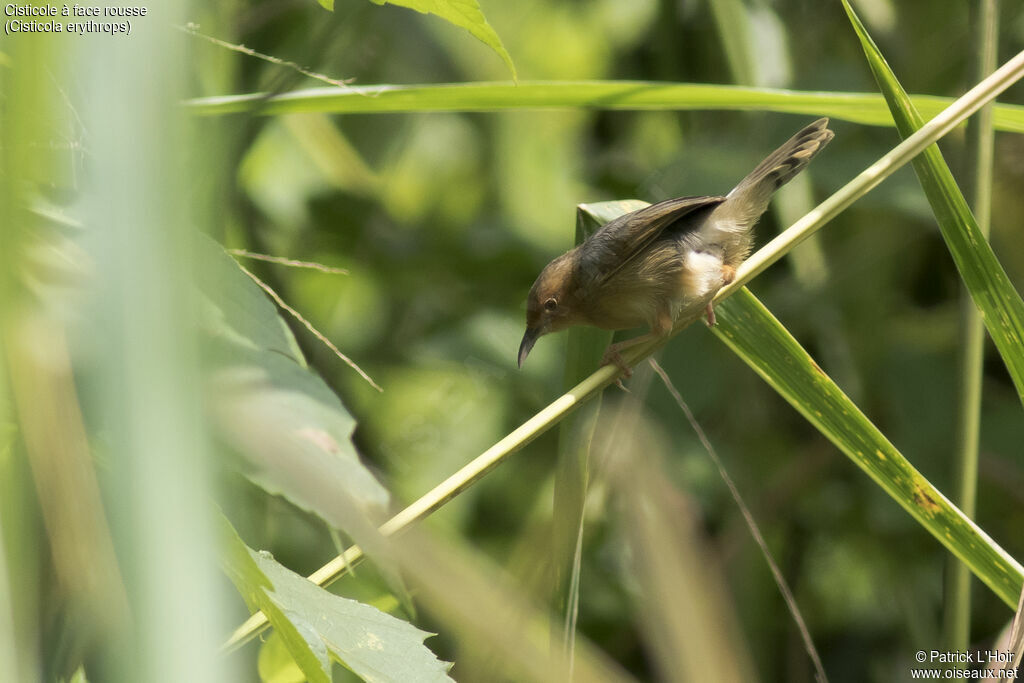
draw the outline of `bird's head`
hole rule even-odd
[[[521,342],[518,355],[518,365],[521,366],[537,340],[543,335],[561,330],[573,325],[586,323],[586,317],[582,309],[582,304],[577,276],[577,251],[573,250],[551,261],[540,274],[529,293],[527,301],[526,331]]]

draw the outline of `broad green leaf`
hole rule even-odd
[[[321,379],[290,359],[276,354],[235,349],[230,357],[223,356],[211,382],[212,411],[220,436],[245,458],[249,478],[272,494],[284,496],[300,507],[318,515],[335,528],[358,535],[358,524],[380,519],[389,495],[360,460],[351,439],[356,422]]]
[[[332,594],[276,562],[268,553],[255,551],[247,547],[227,521],[223,520],[225,546],[224,569],[252,611],[262,610],[284,642],[289,653],[311,683],[330,683],[331,658],[335,658],[366,681],[404,683],[408,681],[451,681],[446,672],[450,665],[439,660],[422,642],[431,634],[367,605]]]
[[[717,326],[713,328],[716,335],[817,429],[877,483],[927,530],[960,559],[1007,604],[1015,606],[1024,581],[1024,569],[921,475],[823,371],[781,324],[745,287],[716,305]],[[628,210],[619,202],[610,202],[600,209],[602,217],[612,218]]]
[[[378,5],[390,4],[408,8],[426,14],[432,14],[441,18],[456,26],[463,28],[498,54],[506,64],[515,79],[516,71],[511,57],[505,48],[500,38],[486,19],[477,0],[371,0]],[[319,0],[329,2],[333,4],[333,0]]]
[[[306,112],[354,113],[434,112],[441,111],[480,112],[584,107],[615,110],[716,110],[765,111],[831,117],[857,123],[892,127],[893,121],[882,96],[872,93],[820,92],[687,83],[632,81],[566,81],[562,82],[521,82],[515,85],[491,82],[427,85],[381,85],[344,88],[320,88],[300,90],[273,96],[261,93],[200,98],[187,101],[186,105],[197,114],[214,115],[252,111],[263,114],[301,113]],[[1024,133],[1024,106],[1000,104],[995,107],[994,119],[997,130]],[[948,98],[918,95],[911,98],[923,114],[930,117],[938,113],[954,100]]]
[[[914,167],[954,261],[1008,370],[1020,397],[1024,402],[1024,302],[1013,286],[980,229],[962,193],[956,183],[937,145],[933,145],[913,160]],[[905,138],[921,127],[924,120],[902,87],[850,5],[844,0],[844,5],[864,50],[871,68],[891,110],[900,134]]]
[[[274,353],[288,358],[304,367],[306,362],[292,332],[265,293],[239,269],[236,262],[215,241],[201,234],[196,240],[195,257],[197,264],[196,271],[200,279],[199,286],[203,295],[201,323],[204,332],[214,339],[243,348]]]
[[[388,503],[388,493],[361,462],[350,438],[356,424],[352,417],[322,379],[308,369],[292,335],[267,296],[216,243],[206,238],[197,241],[196,259],[200,261],[201,289],[205,306],[202,325],[208,333],[211,352],[210,407],[220,437],[244,459],[251,479],[271,493],[283,495],[300,507],[320,516],[333,526],[360,537],[360,530],[372,529]]]

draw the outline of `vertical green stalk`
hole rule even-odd
[[[742,85],[755,85],[755,70],[750,27],[747,9],[741,0],[716,0],[709,4],[722,44],[733,81]]]
[[[975,516],[977,490],[978,446],[980,431],[984,341],[984,326],[980,315],[966,288],[962,288],[961,301],[963,328],[960,358],[961,374],[958,421],[956,476],[959,486],[956,499],[959,508],[971,519]],[[981,233],[987,238],[990,228],[994,128],[992,124],[992,104],[983,107],[971,120],[968,131],[970,195],[971,207]],[[948,651],[965,651],[970,643],[971,576],[968,567],[951,555],[947,564],[945,595],[944,634]],[[973,82],[981,81],[997,67],[998,0],[975,0],[974,7],[977,52]]]
[[[227,598],[218,570],[211,487],[212,454],[205,431],[198,343],[199,303],[195,294],[197,224],[213,217],[191,205],[210,151],[192,137],[178,103],[188,76],[187,36],[170,29],[186,16],[185,2],[151,4],[148,15],[133,22],[130,36],[82,41],[74,78],[90,98],[81,115],[90,139],[92,175],[85,198],[88,249],[99,281],[88,315],[96,353],[82,361],[94,370],[91,417],[103,423],[105,493],[132,614],[132,629],[104,647],[99,674],[89,672],[92,680],[127,681],[231,681],[227,663],[216,653],[217,636],[226,630]]]
[[[552,530],[552,586],[553,606],[563,617],[563,640],[560,645],[571,663],[574,647],[579,595],[579,581],[585,504],[589,477],[590,445],[601,404],[599,395],[561,423],[558,436],[558,460],[555,475]],[[576,327],[569,329],[564,380],[564,385],[567,390],[589,376],[598,365],[605,349],[611,340],[611,332],[587,328]],[[577,209],[576,245],[599,227],[599,223],[581,207]]]
[[[47,89],[48,76],[62,53],[59,39],[40,34],[19,33],[3,38],[0,54],[7,62],[0,67],[0,175],[0,369],[0,681],[34,681],[44,679],[45,653],[53,652],[39,638],[44,559],[47,549],[27,455],[21,444],[21,435],[8,373],[9,349],[5,339],[15,333],[20,314],[28,305],[29,296],[22,284],[25,249],[36,226],[28,207],[30,189],[55,178],[56,154],[51,151],[44,122],[51,120],[55,99],[52,89]]]

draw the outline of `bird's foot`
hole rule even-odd
[[[722,283],[723,287],[731,283],[735,279],[736,271],[735,267],[727,265],[723,265],[721,269]],[[709,301],[706,307],[707,327],[712,327],[716,326],[717,322],[712,301]]]
[[[708,302],[706,309],[706,316],[707,320],[706,322],[708,327],[714,327],[717,323],[716,317],[714,311],[713,302]]]
[[[629,379],[632,375],[632,370],[630,366],[626,364],[618,349],[614,347],[617,345],[612,345],[605,351],[600,364],[602,366],[614,364],[622,371],[622,378]],[[618,382],[621,388],[621,378]]]

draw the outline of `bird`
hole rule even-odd
[[[648,333],[610,345],[604,354],[601,365],[616,364],[627,378],[632,372],[622,359],[621,351],[642,342],[667,336],[682,313],[699,307],[705,309],[709,327],[716,324],[712,300],[717,291],[734,279],[737,267],[750,255],[754,227],[776,191],[800,172],[834,138],[826,117],[807,125],[767,157],[725,196],[690,196],[661,201],[611,220],[573,249],[553,259],[541,272],[527,296],[526,329],[519,348],[518,363],[520,369],[539,337],[577,325],[587,325],[609,330],[649,327]]]

